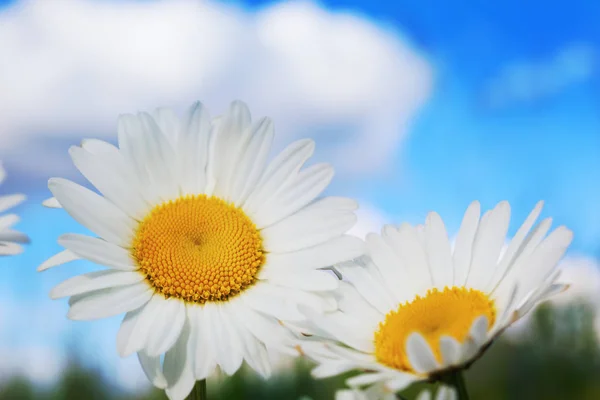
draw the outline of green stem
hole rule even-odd
[[[469,400],[469,396],[466,387],[465,381],[462,370],[456,370],[451,373],[448,378],[449,378],[447,382],[452,385],[457,390],[458,400]]]
[[[196,381],[196,382],[194,387],[186,399],[187,400],[206,400],[208,399],[207,392],[206,381],[205,379],[203,380]]]

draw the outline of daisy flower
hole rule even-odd
[[[0,256],[4,256],[20,254],[23,250],[21,244],[25,244],[29,242],[29,238],[25,234],[11,229],[14,225],[18,223],[20,219],[18,215],[14,214],[0,215]],[[21,194],[14,194],[12,195],[0,196],[0,214],[22,203],[27,198]],[[6,172],[1,163],[0,164],[0,185],[6,178]]]
[[[253,123],[246,105],[235,101],[224,116],[211,119],[206,109],[197,102],[181,120],[171,110],[120,116],[118,127],[118,147],[99,140],[85,140],[80,147],[72,147],[69,152],[76,167],[102,195],[67,180],[53,177],[48,184],[54,196],[45,205],[63,208],[96,236],[65,234],[57,240],[66,250],[45,261],[40,271],[81,257],[108,268],[74,277],[51,289],[51,298],[70,297],[68,317],[75,320],[94,320],[126,312],[116,339],[121,357],[135,353],[152,384],[165,390],[170,399],[181,399],[190,393],[195,381],[207,378],[218,367],[229,375],[235,373],[244,361],[266,378],[270,372],[267,350],[289,350],[294,337],[279,321],[300,321],[305,318],[298,308],[299,304],[319,312],[335,310],[337,303],[329,291],[336,288],[338,281],[331,273],[319,269],[362,255],[364,245],[359,239],[344,234],[355,224],[355,201],[338,197],[317,198],[333,178],[333,168],[325,163],[302,167],[315,151],[312,140],[295,141],[268,163],[274,132],[272,123],[267,117]]]
[[[510,205],[503,201],[480,218],[480,204],[475,202],[468,207],[453,247],[449,241],[443,221],[437,213],[429,213],[424,226],[414,227],[405,223],[398,227],[391,225],[384,226],[380,235],[372,233],[366,237],[367,254],[358,261],[342,263],[337,268],[347,282],[341,282],[336,294],[340,310],[320,315],[306,309],[315,328],[309,333],[336,340],[327,342],[309,342],[302,344],[301,350],[320,364],[313,372],[314,377],[328,377],[356,369],[366,372],[347,380],[350,386],[361,386],[383,381],[389,390],[397,392],[415,381],[436,380],[465,368],[486,350],[493,340],[509,326],[550,295],[564,290],[566,286],[556,283],[559,273],[555,268],[572,240],[572,232],[561,225],[548,235],[552,219],[545,219],[532,229],[541,211],[542,203],[538,203],[506,247],[505,242],[510,216]]]

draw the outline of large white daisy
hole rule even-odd
[[[4,256],[20,254],[24,249],[21,245],[29,242],[28,236],[20,232],[13,230],[12,227],[20,221],[19,215],[13,214],[0,215],[0,256]],[[14,194],[10,195],[0,196],[0,213],[3,213],[20,204],[26,199],[25,195],[19,194]],[[6,172],[2,164],[0,162],[0,184],[2,184],[6,178]]]
[[[337,278],[321,268],[362,255],[364,248],[362,240],[343,234],[355,224],[355,201],[337,197],[317,198],[333,178],[333,169],[325,163],[302,168],[315,149],[312,140],[296,141],[267,163],[274,132],[272,122],[266,117],[253,124],[245,104],[235,101],[224,116],[211,119],[202,104],[196,103],[181,121],[171,110],[159,109],[152,115],[144,113],[119,117],[118,148],[100,140],[85,140],[80,147],[72,147],[69,152],[76,167],[102,195],[66,180],[53,177],[48,184],[55,198],[45,203],[50,206],[61,206],[75,219],[98,237],[65,233],[58,242],[67,249],[42,264],[41,270],[81,257],[109,268],[78,276],[57,285],[51,292],[51,298],[71,296],[68,317],[77,320],[91,320],[126,313],[117,337],[117,348],[122,357],[137,352],[144,371],[155,386],[165,389],[170,399],[183,399],[191,390],[195,381],[207,378],[218,365],[227,375],[236,372],[244,360],[264,377],[270,374],[267,349],[284,350],[293,344],[293,337],[279,320],[300,321],[305,317],[298,309],[299,304],[319,312],[336,309],[336,300],[327,292],[337,287]]]
[[[538,204],[506,247],[505,242],[510,216],[510,205],[503,201],[480,218],[480,204],[474,201],[467,210],[453,247],[449,241],[443,221],[437,213],[429,213],[424,226],[384,226],[381,235],[371,233],[366,237],[367,255],[356,262],[343,263],[337,268],[345,278],[336,293],[340,310],[320,315],[307,309],[314,325],[313,333],[336,341],[308,342],[302,345],[302,351],[320,364],[313,372],[314,377],[326,377],[357,369],[366,372],[347,380],[348,385],[357,387],[383,382],[389,390],[399,391],[414,381],[436,379],[467,366],[482,353],[497,335],[547,297],[565,289],[565,285],[556,283],[559,273],[555,268],[572,240],[572,232],[561,226],[547,236],[551,223],[550,218],[544,220],[531,230],[541,211],[542,203]]]

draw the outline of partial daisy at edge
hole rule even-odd
[[[538,203],[509,243],[505,244],[510,218],[510,206],[505,200],[480,217],[480,204],[476,200],[468,207],[453,246],[449,240],[445,226],[440,216],[433,212],[428,215],[424,225],[413,226],[406,223],[399,226],[385,225],[380,234],[370,233],[366,238],[367,255],[355,260],[335,266],[344,278],[335,293],[340,310],[321,314],[305,309],[311,323],[302,327],[309,340],[299,344],[299,350],[318,364],[311,374],[319,379],[353,371],[362,371],[345,382],[352,388],[363,388],[375,384],[383,384],[387,390],[395,393],[418,381],[435,380],[447,373],[465,368],[475,361],[504,330],[546,299],[567,289],[568,285],[560,282],[557,265],[572,241],[572,232],[562,225],[549,233],[552,219],[547,217],[534,227],[544,204]]]
[[[12,208],[18,206],[26,200],[26,196],[22,194],[12,194],[8,195],[0,196],[0,215],[0,230],[0,256],[7,256],[20,254],[24,251],[22,244],[29,244],[29,237],[22,233],[11,228],[21,220],[18,215],[13,213],[7,214],[3,214]],[[0,185],[5,181],[7,174],[1,162],[0,163]]]
[[[312,140],[297,140],[272,159],[268,158],[274,134],[273,122],[266,117],[253,123],[247,105],[236,100],[222,117],[211,118],[203,105],[196,102],[182,119],[169,109],[157,109],[154,114],[122,115],[118,121],[118,147],[99,140],[87,140],[69,150],[73,163],[100,194],[65,179],[53,178],[48,183],[54,197],[44,202],[47,207],[62,208],[97,237],[66,233],[57,240],[65,249],[38,267],[38,271],[83,258],[108,268],[67,279],[51,290],[51,298],[69,297],[69,319],[90,320],[126,313],[115,341],[121,357],[136,353],[149,380],[172,400],[185,399],[196,381],[209,377],[217,367],[230,376],[245,362],[265,378],[271,373],[268,355],[273,351],[295,355],[295,336],[281,321],[302,322],[305,318],[298,307],[308,308],[319,314],[337,309],[337,302],[332,293],[339,281],[323,268],[364,255],[364,241],[345,233],[355,224],[356,201],[341,197],[319,197],[334,175],[331,165],[320,163],[304,166],[316,147]]]

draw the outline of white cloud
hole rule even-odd
[[[427,62],[396,33],[352,14],[327,11],[309,2],[282,3],[252,12],[233,6],[201,1],[101,2],[90,0],[66,0],[62,1],[28,0],[0,11],[0,54],[6,62],[0,63],[0,131],[0,152],[14,168],[36,174],[60,173],[67,165],[66,146],[52,141],[61,136],[75,143],[82,137],[105,137],[114,140],[117,114],[168,105],[180,109],[198,98],[220,113],[232,99],[239,98],[249,103],[255,116],[269,115],[274,118],[280,145],[300,136],[317,136],[320,150],[341,171],[352,172],[376,169],[384,165],[405,134],[408,121],[430,93],[432,71]]]
[[[486,92],[488,104],[495,107],[505,106],[515,102],[520,103],[529,103],[557,93],[572,85],[584,82],[589,79],[596,73],[598,66],[598,52],[590,45],[579,43],[573,43],[545,59],[530,61],[516,61],[503,68],[491,82]]]

